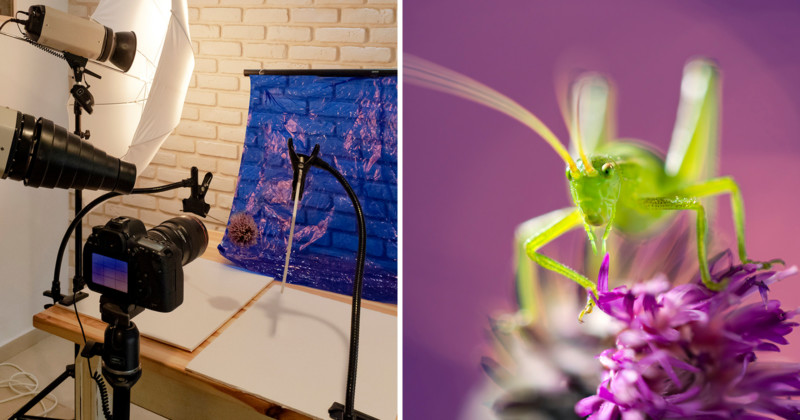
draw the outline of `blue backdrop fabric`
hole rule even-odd
[[[397,76],[365,77],[327,77],[303,75],[250,75],[251,91],[250,108],[238,183],[226,233],[219,247],[221,254],[241,267],[280,279],[283,269],[292,209],[291,193],[292,169],[288,156],[287,139],[292,137],[298,153],[309,154],[316,143],[320,145],[320,157],[341,172],[359,197],[366,219],[367,237],[363,297],[368,300],[397,303]],[[307,176],[305,191],[299,205],[287,282],[352,296],[356,251],[358,243],[355,213],[343,187],[329,173],[314,167]]]

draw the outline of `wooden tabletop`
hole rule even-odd
[[[196,387],[212,389],[226,394],[252,407],[257,411],[281,419],[308,419],[305,415],[287,410],[276,404],[264,400],[255,396],[243,393],[223,384],[198,375],[186,369],[187,364],[214,340],[272,286],[280,287],[279,281],[274,281],[267,286],[246,305],[196,349],[190,352],[144,337],[140,338],[140,351],[143,369],[155,368],[177,380],[190,382]],[[33,326],[76,343],[83,344],[83,339],[76,317],[76,313],[70,308],[57,305],[35,315],[33,319]],[[87,339],[102,342],[106,324],[100,320],[80,314],[80,318]],[[207,259],[225,264],[232,264],[218,253],[217,246],[222,239],[223,232],[210,231],[208,248],[202,257]],[[350,304],[353,300],[347,296],[301,286],[287,284],[286,286]],[[362,307],[397,317],[397,309],[396,305],[367,301],[362,301]]]

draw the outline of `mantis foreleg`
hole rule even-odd
[[[517,300],[523,322],[527,324],[537,319],[541,301],[541,289],[536,268],[532,259],[528,257],[525,245],[528,241],[564,219],[574,212],[574,206],[549,212],[531,219],[521,224],[515,229],[514,240],[514,250],[515,254],[514,265]]]
[[[524,242],[523,246],[528,257],[544,268],[560,274],[574,281],[583,287],[597,293],[596,284],[571,268],[559,262],[536,251],[554,239],[560,236],[566,232],[584,223],[578,208],[574,208],[570,211],[567,209],[563,210],[563,216],[558,217],[546,224],[542,225],[540,230]],[[588,305],[581,316],[591,310]],[[522,310],[528,310],[530,309],[521,305]],[[525,280],[518,275],[518,281]],[[518,291],[523,286],[518,284]]]

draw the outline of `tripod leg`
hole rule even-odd
[[[115,387],[113,394],[113,420],[130,420],[130,394],[131,390],[130,387]]]
[[[48,395],[65,380],[70,377],[74,376],[74,365],[69,365],[63,373],[47,386],[26,404],[10,417],[12,419],[18,419],[25,418],[25,414],[35,406]]]

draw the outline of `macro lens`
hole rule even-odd
[[[182,250],[182,265],[185,265],[204,253],[208,243],[208,234],[206,228],[200,219],[192,216],[182,215],[168,220],[155,227],[146,233],[149,238],[172,242]]]

